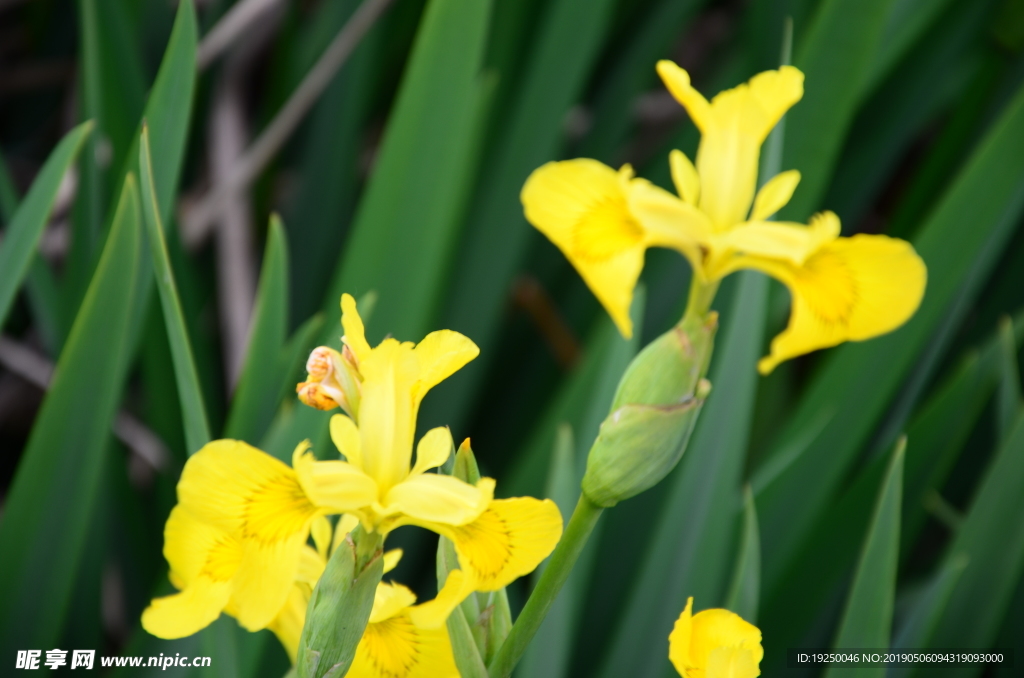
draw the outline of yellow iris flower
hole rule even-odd
[[[693,598],[689,598],[685,609],[677,620],[669,637],[669,659],[683,678],[754,678],[760,675],[759,664],[763,656],[760,629],[726,609],[710,609],[691,615]]]
[[[554,502],[531,498],[493,499],[494,479],[482,478],[476,485],[427,471],[443,464],[454,449],[448,428],[431,429],[418,443],[415,465],[411,463],[417,412],[425,392],[477,356],[478,349],[466,336],[450,331],[433,332],[417,345],[388,338],[375,348],[369,347],[353,298],[345,294],[342,302],[346,349],[352,355],[358,400],[358,424],[343,414],[331,420],[331,436],[345,458],[317,462],[305,441],[294,450],[291,467],[241,441],[217,440],[205,446],[188,460],[178,485],[178,502],[166,525],[164,550],[178,594],[154,600],[143,614],[143,625],[151,634],[168,639],[191,635],[216,619],[224,610],[250,631],[269,627],[293,596],[311,532],[317,542],[328,514],[356,515],[367,531],[386,534],[400,525],[420,525],[454,541],[462,570],[450,577],[436,599],[409,610],[419,627],[440,628],[453,608],[474,590],[497,590],[534,569],[551,552],[561,536],[562,518]]]
[[[671,247],[688,258],[697,281],[709,286],[738,269],[755,269],[777,278],[788,287],[793,300],[789,326],[772,341],[770,355],[759,361],[759,371],[767,373],[783,360],[850,340],[864,340],[891,331],[905,322],[919,306],[926,285],[926,267],[908,242],[884,236],[866,234],[842,239],[838,217],[829,211],[815,216],[808,225],[767,221],[791,198],[801,176],[795,170],[779,173],[755,193],[761,145],[777,122],[803,95],[803,73],[789,66],[757,75],[747,83],[719,94],[709,102],[691,86],[686,71],[665,60],[657,68],[670,93],[685,107],[702,135],[695,166],[681,151],[672,151],[669,160],[677,196],[635,176],[628,164],[617,172],[595,160],[581,159],[549,163],[532,172],[520,193],[527,219],[561,249],[627,337],[633,332],[628,312],[648,247]]]
[[[380,582],[377,587],[369,620],[346,678],[459,678],[446,627],[424,628],[415,624],[411,617],[417,596],[406,587],[398,583]],[[359,521],[353,516],[342,516],[334,532],[333,544],[328,548],[327,539],[314,537],[317,549],[305,546],[298,579],[291,590],[288,602],[269,627],[278,637],[294,665],[296,659],[307,606],[313,588],[325,568],[330,552]],[[402,554],[400,548],[384,553],[384,573],[390,572],[398,563]],[[324,521],[323,531],[330,535],[330,525]]]

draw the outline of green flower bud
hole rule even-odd
[[[382,540],[378,533],[367,534],[359,525],[333,552],[322,575],[313,591],[307,608],[305,624],[301,634],[296,665],[299,678],[343,678],[348,671],[370,616],[377,587],[383,575]]]
[[[711,385],[704,377],[710,360],[718,315],[712,312],[700,317],[688,317],[644,348],[629,365],[618,386],[609,415],[603,423],[589,454],[581,490],[597,506],[608,507],[648,489],[662,480],[676,465],[683,453],[703,403],[710,391]]]
[[[505,588],[495,591],[479,591],[472,594],[457,607],[449,617],[447,623],[456,663],[462,675],[467,677],[481,675],[480,668],[487,664],[507,637],[512,625],[511,615]],[[454,457],[451,475],[471,484],[477,483],[481,476],[468,438],[462,443]],[[443,585],[450,571],[459,567],[453,542],[442,536],[439,541],[436,564],[439,590]]]

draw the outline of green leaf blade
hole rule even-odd
[[[126,378],[128,363],[127,341],[135,275],[139,263],[140,233],[139,201],[136,184],[131,179],[125,184],[107,243],[56,368],[56,372],[7,497],[0,532],[0,640],[4,657],[13,658],[17,649],[54,646],[66,613],[76,569],[93,516],[110,430]]]

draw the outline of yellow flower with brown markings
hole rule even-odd
[[[520,193],[527,219],[561,249],[627,337],[633,332],[628,312],[648,247],[674,248],[687,258],[698,283],[712,284],[738,269],[754,269],[772,276],[787,286],[793,299],[789,327],[772,341],[770,355],[759,361],[759,371],[767,374],[780,362],[811,351],[848,341],[869,339],[900,327],[917,309],[925,291],[926,267],[909,242],[876,234],[841,238],[838,216],[828,211],[815,216],[808,225],[768,221],[789,201],[800,180],[799,172],[791,169],[772,178],[755,194],[761,144],[778,121],[803,95],[803,73],[790,66],[757,75],[747,83],[719,94],[709,102],[690,85],[688,73],[669,61],[658,63],[658,72],[671,93],[685,107],[702,135],[695,165],[681,151],[672,151],[669,160],[676,196],[634,175],[628,165],[617,171],[595,160],[581,159],[549,163],[532,172]]]

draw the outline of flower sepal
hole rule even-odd
[[[307,608],[305,624],[301,634],[296,665],[298,678],[342,678],[348,672],[371,614],[377,587],[383,577],[384,563],[380,533],[367,533],[359,525],[336,547],[312,593]]]
[[[717,326],[717,314],[711,313],[688,315],[676,326],[652,342],[640,352],[627,368],[618,386],[609,415],[602,424],[588,457],[582,490],[591,501],[600,507],[610,507],[657,484],[673,469],[681,457],[711,386],[705,378]]]

